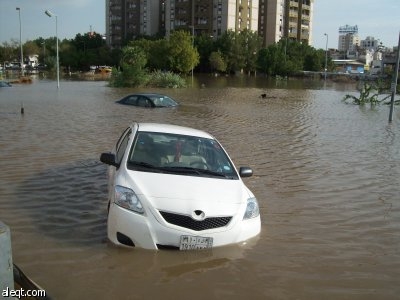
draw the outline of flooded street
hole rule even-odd
[[[389,107],[384,105],[373,108],[344,104],[341,100],[347,94],[359,95],[352,85],[303,81],[268,83],[262,77],[248,82],[243,79],[229,83],[226,78],[207,78],[188,89],[151,89],[174,97],[182,106],[171,109],[146,109],[118,105],[114,101],[129,93],[143,90],[110,88],[102,81],[82,82],[62,81],[59,91],[54,81],[38,80],[29,85],[18,85],[0,90],[0,220],[10,226],[14,262],[55,299],[355,299],[398,299],[400,292],[400,108],[396,106],[392,124],[388,123]],[[106,236],[107,190],[107,167],[99,162],[100,153],[111,150],[121,133],[131,121],[169,123],[202,129],[214,135],[224,146],[236,165],[253,167],[254,176],[243,180],[259,200],[262,224],[261,236],[245,245],[236,245],[198,252],[159,251],[119,248],[109,243]],[[20,115],[21,104],[26,112]]]

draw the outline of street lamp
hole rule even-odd
[[[23,54],[22,37],[22,32],[21,19],[21,15],[20,11],[21,11],[19,7],[16,7],[16,10],[18,10],[19,16],[20,35],[20,57],[21,69],[21,73],[23,77],[24,75],[24,69],[23,58]]]
[[[192,86],[193,88],[194,76],[194,68],[192,65],[191,74]],[[194,25],[190,26],[192,27],[192,46],[194,49]]]
[[[60,85],[59,80],[59,55],[58,38],[58,24],[57,15],[48,10],[46,10],[45,13],[48,17],[52,17],[54,16],[56,20],[56,58],[57,76],[57,87],[58,89]]]
[[[45,42],[44,40],[41,44],[43,45],[43,58],[42,61],[44,67],[45,64]]]
[[[192,7],[192,14],[191,18],[192,24],[192,46],[194,49],[194,0],[192,0],[191,5],[192,5],[191,9]],[[193,72],[194,67],[193,65],[191,71],[192,87],[193,87],[194,76]]]
[[[328,34],[326,33],[323,34],[326,36],[326,44],[325,59],[325,80],[326,82],[327,72],[327,58],[328,50],[327,52],[328,42]]]

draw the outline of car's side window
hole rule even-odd
[[[116,163],[120,164],[124,155],[131,133],[131,128],[127,128],[124,132],[121,137],[117,143],[116,152]]]
[[[137,105],[137,98],[139,97],[135,96],[131,96],[125,100],[125,104],[136,105]]]
[[[150,102],[147,98],[143,97],[139,97],[138,100],[138,106],[145,107],[149,107],[151,106]]]

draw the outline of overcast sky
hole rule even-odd
[[[13,39],[19,41],[19,15],[16,7],[20,7],[22,30],[22,42],[40,37],[46,38],[55,36],[55,18],[50,18],[44,14],[44,10],[49,10],[58,16],[58,38],[63,39],[73,39],[78,33],[83,34],[92,30],[101,34],[105,34],[105,0],[0,0],[0,43],[9,42]],[[358,26],[359,34],[361,39],[371,36],[379,40],[386,46],[390,47],[397,46],[400,29],[400,0],[381,0],[377,1],[365,0],[315,0],[314,5],[312,46],[325,49],[326,39],[325,32],[328,36],[328,48],[338,48],[338,28],[345,25]]]

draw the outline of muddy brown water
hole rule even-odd
[[[341,100],[345,94],[356,93],[353,85],[300,81],[266,82],[264,78],[249,79],[203,78],[195,81],[194,87],[176,90],[152,89],[167,94],[180,101],[181,106],[174,109],[144,109],[119,105],[113,101],[136,89],[114,89],[99,81],[88,82],[62,81],[58,91],[54,81],[36,80],[31,85],[17,85],[0,91],[0,219],[11,228],[13,261],[55,299],[376,299],[400,299],[400,110],[395,110],[393,123],[388,123],[389,108],[383,105],[375,108],[346,105]],[[106,166],[98,162],[100,153],[111,149],[122,131],[134,120],[138,121],[171,123],[203,129],[213,134],[225,147],[237,166],[252,166],[255,175],[245,180],[261,205],[262,232],[259,237],[245,244],[193,252],[132,250],[113,246],[106,239],[106,215],[107,189]],[[22,103],[25,113],[19,114]]]

